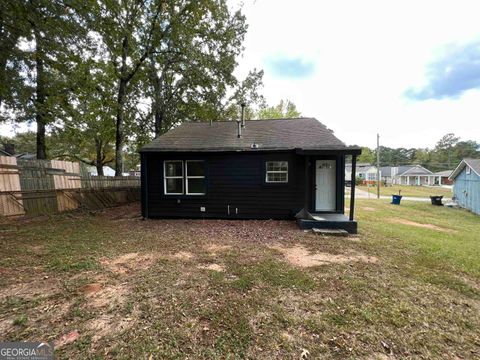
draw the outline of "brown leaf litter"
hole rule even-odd
[[[425,228],[434,230],[442,232],[455,232],[455,230],[450,229],[441,227],[433,224],[424,223],[420,223],[409,220],[398,218],[392,218],[387,220],[392,223],[406,225],[413,226],[421,228]]]
[[[323,252],[317,253],[312,253],[302,245],[287,248],[282,246],[277,245],[275,246],[271,246],[270,248],[281,252],[289,263],[295,266],[302,267],[310,267],[322,265],[337,264],[342,264],[352,262],[376,263],[379,260],[375,257],[357,253],[339,254],[337,255]]]

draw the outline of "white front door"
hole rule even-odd
[[[316,184],[315,209],[317,211],[336,211],[336,160],[317,160],[315,173],[316,177],[315,184]]]

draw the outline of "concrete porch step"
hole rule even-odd
[[[333,236],[340,236],[345,237],[349,235],[348,231],[347,231],[343,229],[332,229],[324,228],[326,229],[320,228],[312,228],[312,232],[318,235]]]

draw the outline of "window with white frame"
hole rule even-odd
[[[266,183],[288,183],[288,161],[266,161]]]
[[[184,191],[183,185],[184,183],[183,168],[183,160],[169,160],[164,162],[164,190],[165,194],[178,195],[183,195]]]
[[[191,195],[203,195],[206,193],[205,174],[205,162],[202,160],[186,160],[186,194]]]
[[[467,164],[466,169],[466,174],[469,175],[471,174],[471,169]]]
[[[371,181],[377,180],[376,179],[376,174],[374,173],[367,173],[368,180]]]

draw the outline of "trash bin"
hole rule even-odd
[[[431,204],[437,206],[443,206],[442,200],[443,196],[430,196],[431,200]]]
[[[397,205],[401,205],[400,204],[402,197],[401,195],[392,195],[392,200],[391,204]]]

